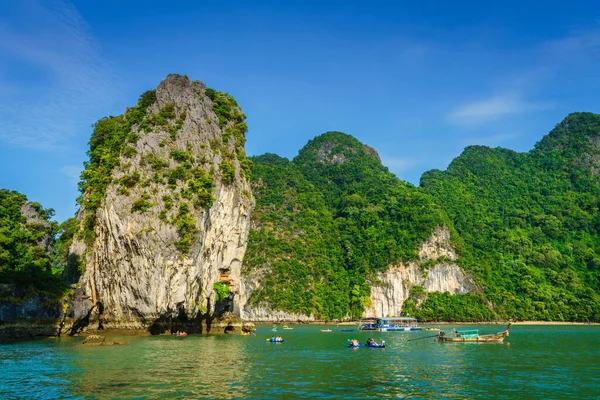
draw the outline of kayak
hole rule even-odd
[[[358,348],[363,346],[360,344],[359,344],[355,346],[354,345],[350,345],[347,347],[351,348],[355,348],[353,349]]]
[[[365,347],[376,348],[385,348],[385,343],[381,343],[383,344],[365,344]]]

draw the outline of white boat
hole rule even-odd
[[[376,318],[364,319],[360,321],[358,329],[360,331],[377,331],[381,332],[398,331],[419,331],[423,329],[417,325],[417,318],[405,317],[382,317]]]

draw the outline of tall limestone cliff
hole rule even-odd
[[[252,163],[245,156],[245,116],[231,96],[205,87],[201,82],[189,80],[187,76],[169,75],[155,90],[144,93],[136,106],[127,110],[123,116],[105,118],[97,122],[90,143],[89,160],[82,175],[79,220],[81,227],[70,247],[70,257],[78,259],[79,282],[67,315],[72,332],[85,328],[147,329],[153,333],[177,329],[199,332],[209,331],[214,317],[235,314],[244,306],[236,296],[254,202],[248,181]]]

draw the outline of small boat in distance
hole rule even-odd
[[[332,332],[332,330],[330,329],[321,329],[321,332]]]
[[[496,333],[495,334],[479,335],[479,330],[473,329],[457,330],[453,329],[448,336],[444,331],[440,331],[436,339],[439,342],[494,342],[499,343],[503,341],[509,334],[511,323],[509,323],[505,331]]]
[[[284,325],[283,328],[285,330],[292,330],[295,328],[289,327],[286,325]]]
[[[365,344],[365,347],[376,348],[385,348],[385,341],[380,342],[382,343],[377,343],[373,338],[369,338]]]

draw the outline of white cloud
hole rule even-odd
[[[551,102],[530,100],[535,94],[539,95],[560,72],[576,77],[582,69],[595,67],[600,51],[600,29],[589,29],[579,31],[565,37],[544,42],[530,49],[525,63],[512,73],[503,72],[503,77],[496,82],[496,94],[458,105],[455,109],[448,113],[446,118],[448,122],[461,125],[476,125],[494,120],[500,117],[512,115],[525,114],[547,109],[560,103],[563,99],[557,98]],[[494,81],[493,77],[489,80]]]
[[[401,172],[409,170],[417,164],[416,160],[405,158],[401,158],[381,155],[382,163],[385,166],[390,170],[397,174]]]
[[[80,132],[82,126],[89,127],[94,120],[98,107],[113,97],[112,83],[114,79],[106,62],[100,57],[93,39],[88,33],[86,24],[75,8],[67,3],[60,1],[23,0],[12,14],[0,17],[0,56],[8,62],[0,66],[0,141],[14,145],[30,148],[49,149],[68,145],[73,136]]]
[[[61,172],[68,177],[75,183],[78,183],[80,179],[80,175],[82,171],[83,167],[81,166],[64,166],[61,168]]]
[[[562,53],[560,54],[571,53],[588,52],[588,51],[600,48],[600,30],[588,30],[590,31],[581,32],[565,38],[548,42],[544,48],[551,53]],[[563,61],[562,59],[557,61]]]
[[[527,113],[547,109],[550,104],[540,103],[536,103],[525,100],[516,95],[511,95],[505,94],[494,96],[489,98],[468,103],[460,106],[448,115],[448,119],[452,122],[460,124],[473,124],[486,122],[505,115]]]

